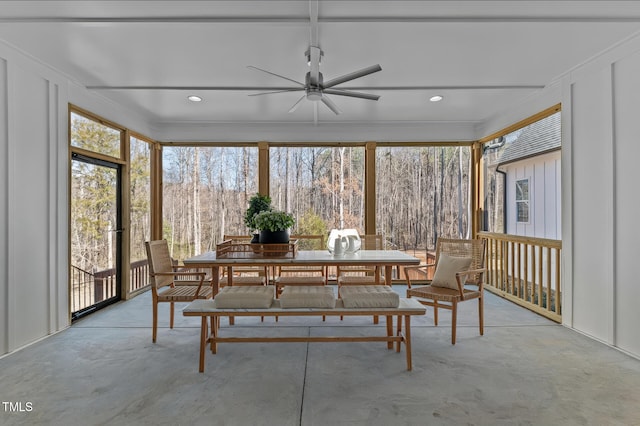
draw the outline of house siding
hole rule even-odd
[[[541,238],[560,239],[561,233],[561,212],[558,202],[561,196],[560,151],[554,152],[510,163],[500,168],[507,173],[507,233],[510,234]],[[530,219],[528,223],[517,222],[515,185],[517,180],[529,178],[530,192],[530,205],[529,209]]]

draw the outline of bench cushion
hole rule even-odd
[[[372,285],[370,286],[351,286],[343,287],[340,291],[341,296],[345,308],[394,308],[399,306],[399,294],[389,287],[385,285]]]
[[[291,287],[285,287],[279,299],[281,308],[324,308],[331,309],[335,308],[336,300],[332,288],[325,286],[318,286],[302,287],[295,286]]]
[[[229,287],[224,287],[214,298],[215,307],[220,309],[237,308],[257,309],[260,308],[270,308],[273,302],[275,292],[273,286],[242,286],[238,287],[233,286]]]

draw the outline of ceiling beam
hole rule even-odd
[[[321,17],[317,18],[318,23],[466,23],[605,23],[628,23],[640,22],[640,15],[613,16],[599,16],[595,17],[579,16],[541,16],[399,16]],[[223,17],[219,16],[177,16],[155,17],[146,16],[130,17],[118,17],[114,16],[100,17],[66,17],[62,16],[54,17],[5,17],[0,17],[0,24],[18,23],[22,24],[29,23],[126,23],[138,24],[143,23],[209,23],[213,24],[268,23],[309,25],[310,20],[309,16],[282,16],[260,17],[232,16]]]
[[[504,85],[447,85],[425,86],[342,86],[339,89],[352,90],[394,91],[431,90],[536,90],[543,89],[546,85],[516,84],[508,84]],[[86,88],[90,90],[192,90],[215,91],[283,91],[293,88],[289,86],[184,86],[132,85],[87,85]]]

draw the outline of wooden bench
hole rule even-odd
[[[188,305],[183,311],[183,316],[201,317],[201,329],[199,371],[204,372],[205,349],[210,342],[212,354],[217,354],[217,343],[274,342],[387,342],[388,349],[392,349],[395,342],[396,352],[400,352],[401,343],[405,343],[407,370],[412,370],[410,317],[414,315],[424,315],[426,311],[425,307],[415,300],[401,298],[398,308],[345,308],[341,300],[337,300],[335,308],[281,308],[279,299],[274,299],[271,307],[254,309],[236,308],[216,308],[214,300],[197,300]],[[260,317],[281,316],[373,316],[375,315],[386,317],[386,336],[318,336],[296,337],[221,337],[219,326],[221,317],[230,317],[253,316]],[[397,317],[396,334],[393,333],[393,316]],[[208,318],[211,318],[211,335],[209,331]]]

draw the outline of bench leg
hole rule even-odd
[[[206,316],[202,316],[201,323],[200,349],[199,360],[199,372],[204,372],[205,361],[205,350],[208,332],[208,325]]]
[[[402,334],[402,316],[397,316],[397,325],[396,336],[401,336]],[[397,341],[396,344],[396,352],[400,352],[401,348],[401,341]]]
[[[211,345],[211,350],[212,354],[216,354],[217,352],[217,344],[215,340],[218,336],[219,334],[219,330],[220,322],[221,320],[219,316],[213,316],[212,319],[212,331],[211,336],[212,334]]]
[[[388,315],[387,317],[386,315],[386,320],[387,336],[392,338],[393,334],[393,317]],[[393,342],[388,340],[387,344],[387,348],[389,349],[393,349]]]
[[[410,315],[405,315],[405,335],[404,333],[405,341],[405,346],[407,361],[407,370],[410,371],[412,370],[411,346],[411,340],[410,319]]]

